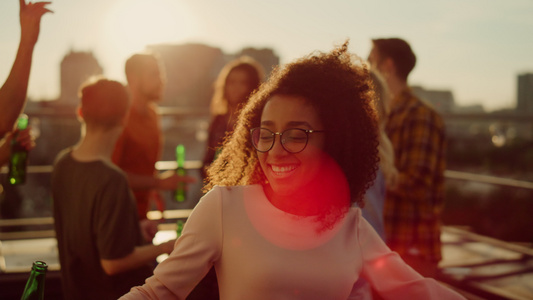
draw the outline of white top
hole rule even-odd
[[[216,187],[202,198],[191,214],[170,256],[155,269],[152,277],[148,278],[142,287],[136,287],[120,299],[184,299],[214,264],[217,275],[221,299],[306,299],[357,299],[352,288],[360,275],[364,276],[385,299],[465,299],[432,279],[423,278],[403,262],[397,254],[391,251],[362,216],[359,208],[351,208],[344,218],[332,229],[322,233],[317,233],[318,224],[310,217],[299,217],[284,212],[273,206],[266,197],[260,185],[230,187]]]

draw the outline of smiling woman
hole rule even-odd
[[[146,45],[150,44],[182,41],[194,35],[195,21],[187,7],[182,1],[164,0],[118,0],[111,8],[108,13],[105,22],[105,38],[115,51],[130,54],[136,51],[142,50]]]

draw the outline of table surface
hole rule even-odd
[[[30,272],[33,262],[38,260],[46,262],[50,271],[60,270],[58,254],[57,241],[55,238],[38,238],[34,239],[28,239],[0,241],[0,273],[9,273]],[[175,230],[176,224],[162,224],[159,231],[153,239],[153,243],[156,245],[172,239],[176,239],[177,235]],[[165,254],[158,257],[156,261],[160,262],[169,256]]]

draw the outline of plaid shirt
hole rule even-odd
[[[441,260],[440,223],[440,218],[443,205],[443,190],[445,163],[445,127],[442,119],[433,109],[412,94],[411,89],[406,89],[396,96],[391,103],[391,111],[386,128],[387,133],[394,147],[395,157],[395,165],[399,172],[399,182],[396,190],[387,190],[384,214],[387,243],[391,249],[402,255],[407,254],[418,254],[429,261],[437,261]]]

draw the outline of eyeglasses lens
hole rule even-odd
[[[305,131],[301,129],[289,129],[281,133],[281,143],[284,149],[291,153],[297,153],[303,151],[307,144],[308,137]],[[252,131],[252,141],[256,149],[261,152],[265,152],[270,150],[275,142],[275,133],[267,129],[257,128]]]
[[[282,144],[287,151],[293,153],[301,152],[306,146],[307,142],[307,135],[305,131],[298,129],[290,129],[283,132],[282,137]]]

